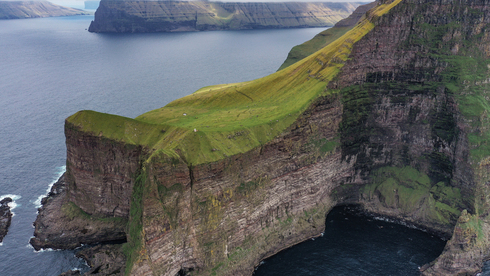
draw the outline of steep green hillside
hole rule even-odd
[[[281,70],[302,59],[305,58],[329,44],[337,39],[353,28],[362,18],[369,9],[373,8],[376,4],[376,2],[371,3],[359,6],[350,16],[337,22],[332,28],[323,31],[318,34],[312,39],[294,47],[290,51],[287,58],[278,70]]]
[[[66,120],[85,131],[94,133],[112,139],[128,143],[141,145],[163,151],[172,156],[180,155],[188,164],[194,165],[218,160],[224,157],[247,151],[269,141],[287,129],[306,108],[320,95],[327,93],[326,86],[335,76],[348,58],[352,45],[372,29],[374,24],[369,20],[385,13],[401,0],[397,0],[388,5],[380,5],[372,13],[371,17],[364,20],[337,40],[308,58],[286,69],[263,78],[243,83],[220,85],[203,88],[190,95],[175,101],[162,108],[148,112],[134,119],[88,111],[80,111]]]

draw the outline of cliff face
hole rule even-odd
[[[336,204],[359,203],[368,211],[405,220],[452,238],[438,259],[422,268],[425,275],[458,275],[477,272],[488,255],[490,230],[489,217],[490,149],[487,144],[490,128],[488,100],[490,52],[490,3],[483,1],[452,1],[398,0],[376,4],[349,32],[316,53],[272,75],[256,81],[204,88],[191,95],[133,119],[87,111],[77,113],[66,120],[68,190],[64,206],[76,207],[97,221],[116,216],[129,219],[126,230],[128,241],[122,249],[128,257],[126,271],[133,275],[181,275],[186,273],[204,275],[250,275],[258,261],[285,248],[322,232],[326,213]]]
[[[88,13],[78,9],[70,8],[57,5],[51,3],[47,1],[0,1],[0,19],[16,19],[33,18],[46,17],[63,16],[84,15]]]
[[[348,16],[358,5],[357,3],[297,3],[293,2],[275,3],[245,3],[194,1],[107,1],[103,0],[96,11],[95,17],[89,28],[89,32],[162,32],[185,31],[224,30],[248,29],[281,28],[318,27],[331,26],[336,22]]]

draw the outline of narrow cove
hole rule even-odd
[[[287,249],[263,261],[256,269],[254,276],[321,275],[419,275],[419,267],[434,260],[442,251],[447,241],[443,239],[409,225],[405,226],[380,217],[369,216],[361,212],[359,207],[350,205],[348,206],[337,206],[327,215],[325,231],[322,236],[309,240]]]

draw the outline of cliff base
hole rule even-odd
[[[126,240],[125,228],[127,221],[121,218],[96,218],[89,215],[67,200],[66,195],[64,175],[53,186],[50,193],[42,201],[42,206],[34,223],[35,229],[34,236],[30,241],[31,245],[37,250],[46,248],[61,249],[74,249],[84,244],[94,244],[104,242],[120,242]]]

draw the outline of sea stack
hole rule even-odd
[[[9,204],[13,201],[10,197],[6,197],[1,200],[0,201],[0,244],[3,240],[3,239],[7,234],[11,223],[12,215]]]

